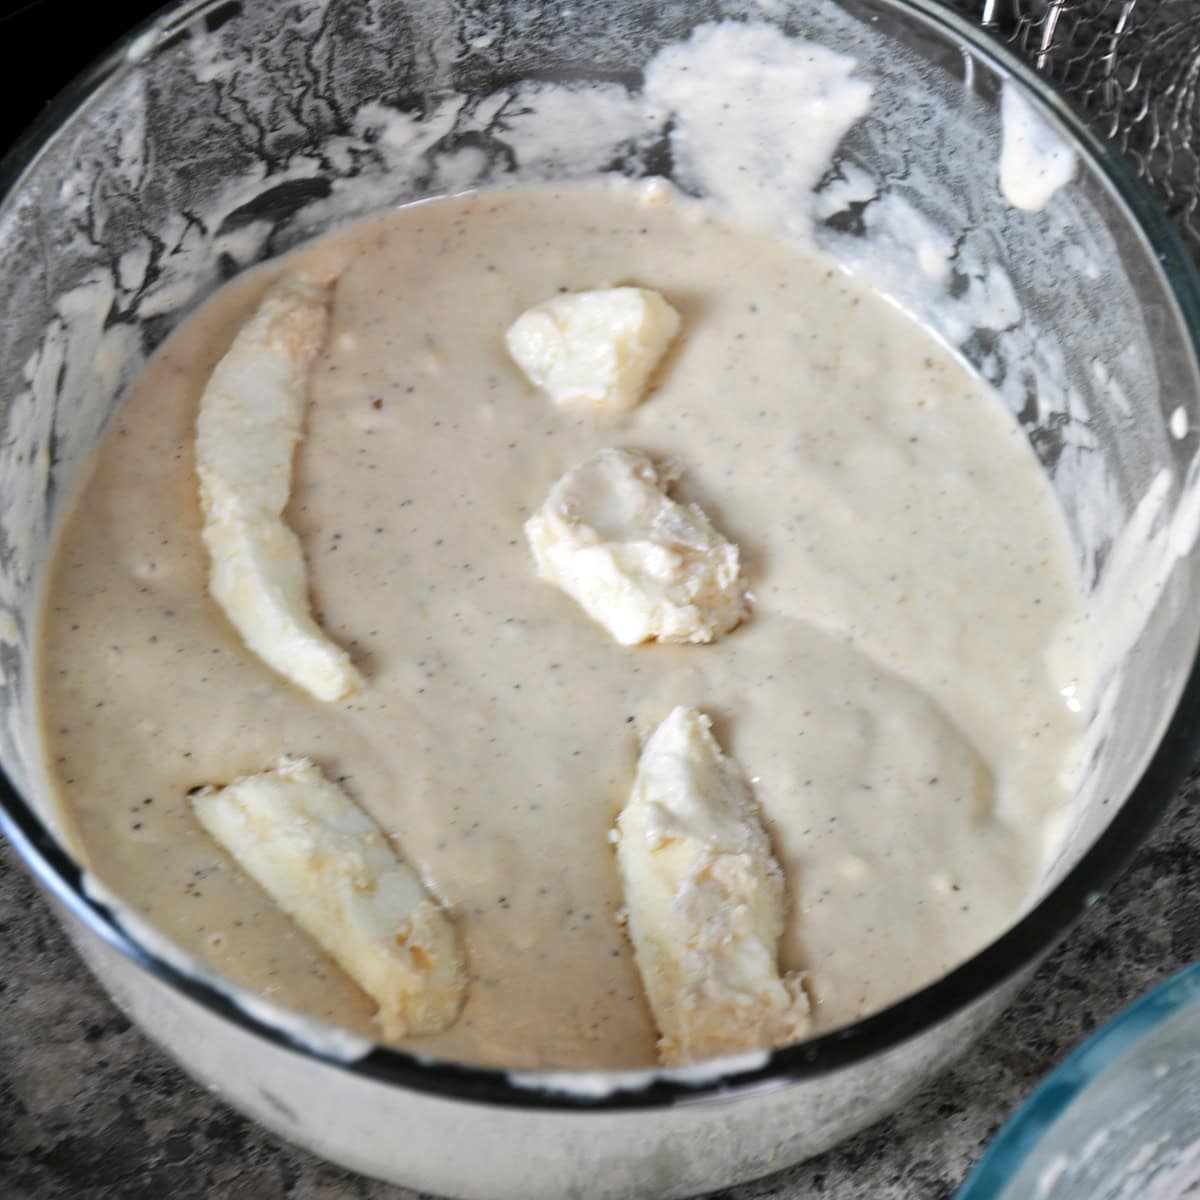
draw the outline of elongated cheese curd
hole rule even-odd
[[[275,670],[322,700],[337,700],[360,684],[347,655],[325,638],[308,613],[305,566],[299,541],[280,518],[290,491],[291,462],[302,430],[309,371],[322,346],[327,320],[325,289],[301,276],[287,276],[272,288],[212,373],[200,402],[195,449],[196,468],[204,520],[203,537],[212,561],[208,588],[248,646]]]
[[[665,1063],[678,1063],[799,1041],[809,1030],[809,1003],[800,977],[780,978],[777,949],[784,922],[784,881],[739,766],[720,752],[705,714],[682,706],[673,710],[648,740],[639,761],[633,790],[617,821],[617,855],[626,901],[626,923],[650,1008],[661,1034],[658,1053]]]

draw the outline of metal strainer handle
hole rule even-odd
[[[1200,258],[1200,4],[1195,0],[952,0],[953,6],[1013,44],[1043,73],[1090,115],[1100,131],[1112,140],[1159,196],[1194,256]]]

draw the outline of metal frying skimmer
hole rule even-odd
[[[1200,4],[1195,0],[951,0],[953,6],[1012,44],[1089,115],[1099,130],[1115,143],[1154,190],[1177,225],[1194,257],[1200,258]]]

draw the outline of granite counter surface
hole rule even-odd
[[[355,1177],[289,1146],[237,1115],[181,1073],[116,1010],[77,959],[14,852],[0,840],[0,1198],[19,1200],[417,1200],[416,1193]],[[1122,877],[1040,969],[1013,1006],[966,1057],[935,1080],[903,1110],[829,1153],[795,1168],[719,1194],[725,1200],[948,1200],[993,1133],[1035,1082],[1090,1031],[1161,979],[1200,955],[1200,772]]]

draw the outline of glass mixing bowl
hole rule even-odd
[[[1092,1036],[1046,1078],[1001,1131],[958,1194],[958,1200],[1182,1200],[1200,1189],[1200,964],[1193,964],[1136,1001]]]
[[[814,1154],[882,1116],[963,1049],[1008,1002],[1037,961],[1097,896],[1165,808],[1191,757],[1200,715],[1197,469],[1200,296],[1193,268],[1152,198],[1079,117],[1028,70],[965,22],[927,0],[655,0],[577,0],[569,9],[541,0],[228,0],[178,5],[125,40],[54,104],[0,166],[0,366],[0,765],[0,824],[48,891],[81,955],[121,1007],[193,1075],[280,1135],[353,1169],[436,1193],[486,1199],[675,1197],[724,1187]],[[704,193],[670,122],[641,103],[642,68],[661,49],[718,18],[770,24],[854,57],[875,98],[821,177],[798,186],[787,162],[772,162],[749,129],[745,143],[784,212],[805,211],[816,243],[893,296],[992,381],[1025,430],[1059,496],[1094,604],[1123,616],[1105,624],[1105,671],[1076,803],[1039,896],[1006,934],[945,977],[872,1016],[799,1045],[686,1071],[520,1073],[477,1069],[365,1043],[241,993],[177,951],[81,868],[61,834],[40,754],[34,655],[39,592],[57,516],[125,387],[173,326],[230,275],[357,215],[403,201],[506,180],[657,174]],[[996,183],[1002,134],[1022,104],[1056,154],[1075,160],[1070,180],[1034,212],[1011,206]],[[764,124],[782,116],[768,88],[756,102]]]

